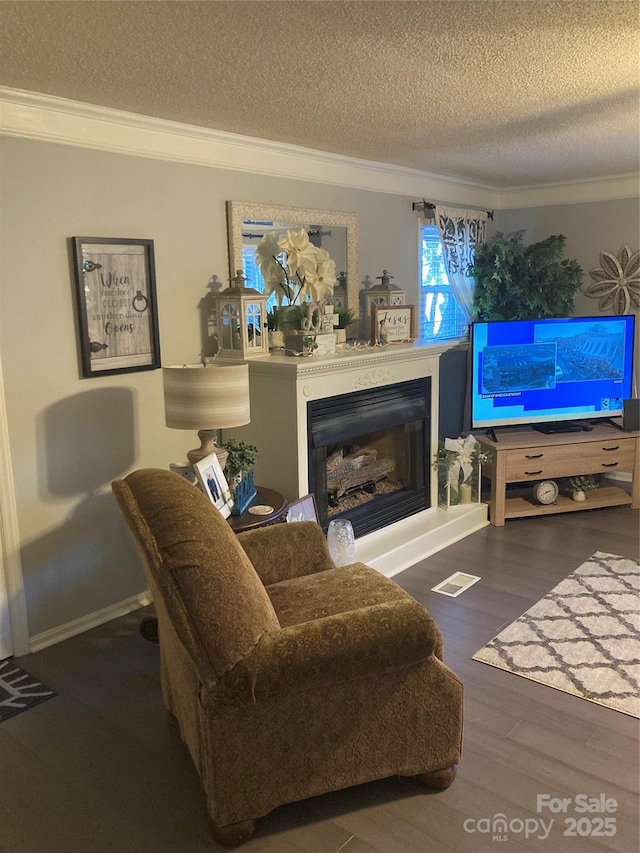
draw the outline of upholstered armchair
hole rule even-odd
[[[428,787],[445,788],[453,780],[460,757],[462,729],[462,685],[442,661],[442,635],[424,608],[392,581],[362,563],[337,568],[332,561],[321,528],[313,522],[279,524],[236,535],[200,489],[167,470],[143,469],[113,483],[113,491],[138,544],[157,612],[163,697],[168,711],[176,718],[205,790],[213,838],[232,847],[252,837],[255,820],[280,805],[393,775],[414,776]]]

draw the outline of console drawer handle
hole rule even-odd
[[[606,452],[615,451],[619,450],[619,446],[615,446],[613,447],[605,447],[601,448]]]
[[[602,466],[600,467],[610,468],[618,466],[619,463],[617,462],[613,462],[615,463],[602,463]]]
[[[528,459],[533,459],[542,458],[544,454],[542,453],[538,453],[540,454],[525,455],[525,458]]]
[[[539,469],[541,470],[533,471],[524,471],[525,475],[530,476],[538,475],[542,473],[543,469]]]

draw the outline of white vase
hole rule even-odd
[[[353,528],[351,522],[346,519],[335,519],[330,521],[327,533],[327,542],[330,554],[337,567],[352,564],[355,560],[355,538]]]
[[[581,502],[586,500],[586,495],[584,491],[576,491],[572,493],[572,498],[574,501]]]

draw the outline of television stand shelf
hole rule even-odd
[[[491,479],[490,524],[502,527],[507,519],[629,504],[634,509],[640,508],[640,432],[619,432],[615,426],[597,423],[590,432],[543,434],[528,428],[517,428],[501,431],[498,442],[486,436],[479,439],[483,450],[492,453],[492,463],[483,467],[482,473]],[[534,483],[541,480],[602,473],[609,474],[619,471],[632,471],[631,494],[621,487],[613,485],[602,486],[590,494],[586,501],[580,503],[561,495],[554,504],[542,505],[535,503],[530,489],[527,496],[507,497],[507,483]]]

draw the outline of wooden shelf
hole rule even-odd
[[[557,501],[550,505],[538,505],[533,500],[522,497],[507,497],[505,501],[505,518],[513,518],[560,513],[583,510],[594,509],[611,506],[630,505],[632,501],[630,494],[620,487],[612,486],[605,486],[591,492],[584,502],[578,502],[569,497],[559,496]]]
[[[491,465],[483,466],[482,475],[491,479],[490,521],[493,526],[503,526],[505,519],[585,510],[613,506],[629,505],[635,509],[640,508],[640,433],[622,432],[609,425],[597,424],[588,432],[546,435],[529,429],[516,429],[501,433],[498,442],[485,437],[481,439],[482,449],[492,455]],[[590,493],[585,501],[578,502],[563,495],[552,505],[537,505],[530,494],[535,482],[589,474],[610,474],[624,470],[632,473],[631,494],[621,487],[607,484]],[[508,484],[523,484],[519,494],[509,494]]]

